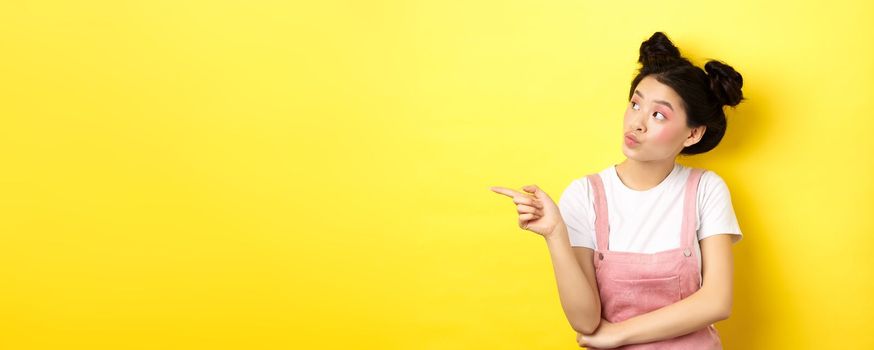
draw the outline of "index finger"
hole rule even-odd
[[[490,187],[490,189],[495,192],[513,198],[511,197],[520,196],[527,196],[529,195],[525,194],[506,188],[498,186],[494,186]]]

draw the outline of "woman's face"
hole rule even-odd
[[[683,148],[698,142],[704,130],[703,126],[693,129],[686,126],[686,115],[681,98],[673,89],[650,76],[646,76],[638,84],[626,109],[624,117],[624,130],[622,150],[626,157],[640,161],[646,161],[673,160]],[[636,141],[631,140],[632,136]]]

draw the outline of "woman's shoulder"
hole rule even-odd
[[[609,175],[610,167],[596,171],[589,172],[572,179],[566,186],[561,195],[559,202],[566,202],[587,203],[591,204],[593,200],[593,196],[592,192],[594,191],[592,183],[590,179],[591,176],[598,176],[603,181],[605,181]]]
[[[587,197],[588,195],[590,185],[589,183],[588,174],[573,179],[567,184],[561,196],[562,198],[567,197]]]
[[[722,193],[727,193],[729,192],[727,184],[723,177],[713,170],[704,168],[700,168],[702,172],[698,185],[699,193],[704,196],[715,192]]]
[[[697,169],[701,172],[701,176],[699,182],[701,184],[725,184],[725,182],[721,176],[715,171],[711,169],[701,167],[697,167],[689,166],[677,163],[685,174],[690,175],[692,171]]]
[[[593,209],[593,198],[591,186],[586,175],[575,178],[568,184],[558,198],[557,204],[565,222],[578,222],[573,218],[577,215],[587,216]]]

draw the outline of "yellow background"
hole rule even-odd
[[[621,161],[621,121],[640,43],[657,30],[664,31],[696,64],[717,57],[744,75],[747,100],[729,114],[729,128],[723,143],[712,152],[680,161],[717,171],[727,181],[745,238],[736,247],[736,288],[733,315],[717,325],[727,349],[873,348],[874,242],[874,141],[874,27],[872,2],[830,1],[820,5],[791,1],[714,3],[693,2],[475,1],[6,1],[0,4],[0,323],[0,349],[278,349],[301,348],[448,349],[574,349],[575,338],[561,310],[546,246],[538,235],[517,228],[514,204],[488,187],[538,184],[554,198],[574,179]]]

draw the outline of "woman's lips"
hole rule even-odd
[[[629,146],[634,146],[639,144],[639,142],[632,137],[634,136],[628,135],[625,138],[625,144]]]

